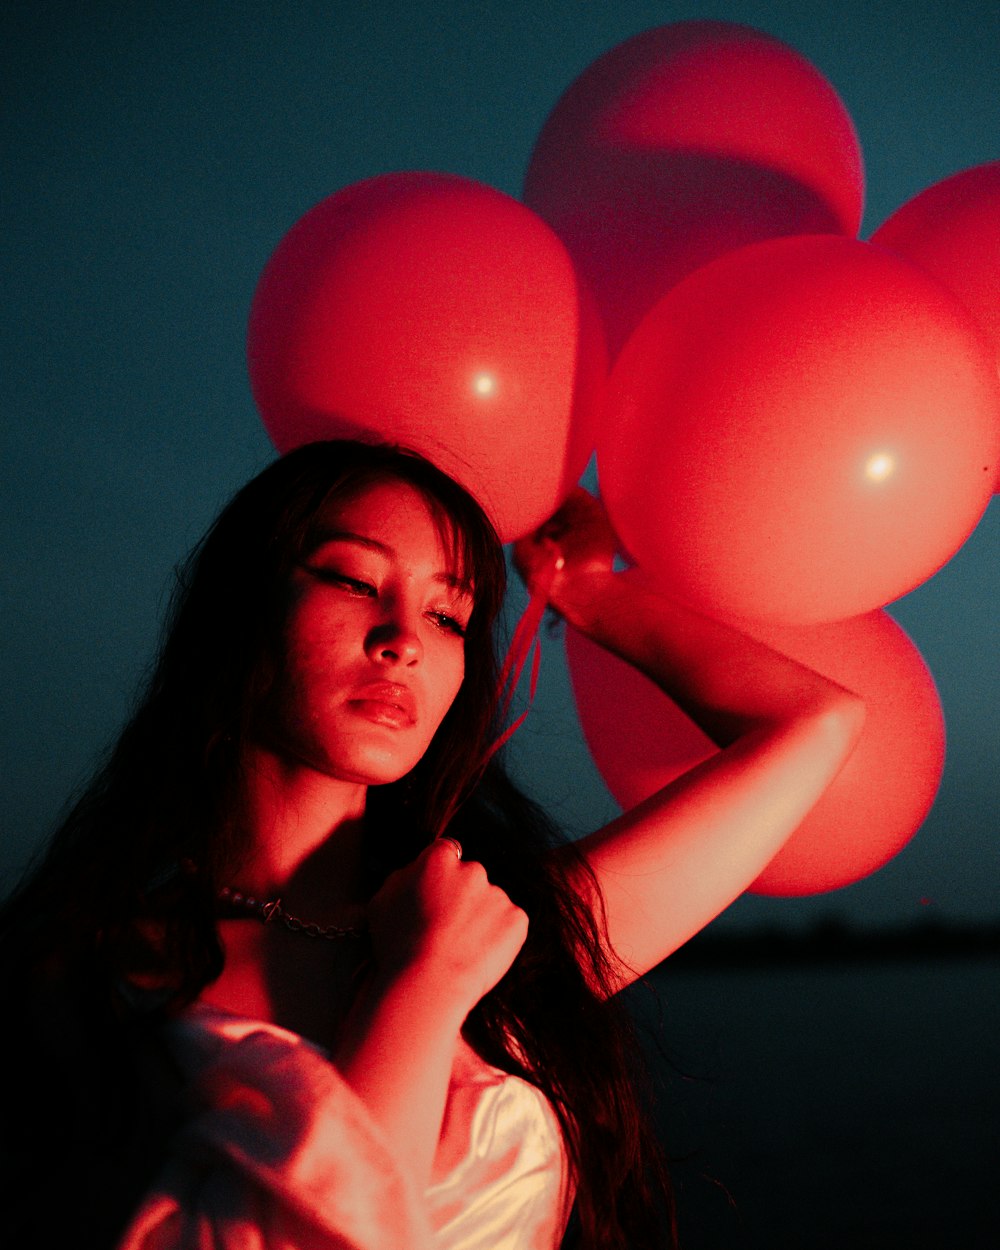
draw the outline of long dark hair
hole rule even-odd
[[[466,673],[458,695],[421,761],[405,779],[369,790],[366,821],[379,857],[370,861],[371,888],[413,858],[447,819],[465,849],[530,917],[528,938],[512,969],[470,1015],[465,1032],[485,1060],[534,1082],[549,1097],[562,1126],[577,1187],[578,1244],[591,1250],[663,1246],[672,1241],[672,1206],[661,1154],[635,1087],[641,1064],[627,1015],[612,998],[613,970],[601,940],[600,893],[582,858],[508,778],[497,754],[482,764],[497,733],[498,676],[493,637],[507,584],[502,549],[489,520],[464,490],[423,458],[396,448],[326,441],[299,448],[271,464],[231,501],[183,568],[160,657],[136,710],[105,763],[58,829],[40,866],[2,909],[2,981],[8,1010],[25,1013],[24,1025],[8,1035],[8,1071],[27,1093],[4,1138],[2,1164],[13,1208],[32,1212],[18,1232],[23,1246],[57,1244],[41,1231],[57,1183],[60,1208],[78,1212],[58,1236],[78,1227],[82,1210],[91,1243],[111,1242],[158,1167],[165,1137],[182,1113],[156,1090],[177,1078],[156,1039],[159,1019],[193,1001],[223,967],[216,922],[216,892],[245,852],[244,771],[259,712],[277,674],[289,576],[310,545],[315,519],[326,502],[387,478],[405,481],[422,492],[452,547],[456,568],[474,573],[475,605],[466,635]]]

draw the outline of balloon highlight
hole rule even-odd
[[[1000,428],[1000,381],[984,342],[952,295],[919,268],[870,244],[829,236],[778,239],[744,248],[696,271],[664,297],[633,335],[614,366],[596,455],[602,495],[616,530],[631,556],[674,596],[713,616],[801,624],[850,617],[884,605],[927,579],[957,550],[979,520],[992,494]]]
[[[664,593],[743,629],[864,696],[869,711],[860,746],[826,795],[752,888],[762,893],[795,895],[836,888],[871,873],[906,844],[932,803],[943,764],[943,721],[933,682],[910,639],[880,608],[932,576],[970,535],[1000,478],[1000,160],[946,177],[901,206],[865,244],[856,240],[865,192],[862,157],[853,123],[831,83],[795,50],[764,32],[724,21],[694,20],[648,29],[606,52],[569,86],[541,128],[525,178],[524,203],[458,175],[403,170],[358,182],[321,201],[290,229],[266,265],[253,298],[248,331],[249,380],[266,428],[280,453],[311,440],[344,437],[396,443],[419,450],[471,490],[508,542],[535,531],[570,494],[596,446],[601,495],[627,553]],[[613,795],[628,808],[714,752],[716,747],[646,678],[569,630],[566,651],[584,735]]]
[[[452,175],[401,171],[356,184],[322,201],[291,228],[266,265],[253,298],[248,333],[249,379],[268,433],[281,452],[314,439],[348,437],[395,442],[422,452],[466,486],[491,514],[504,541],[520,537],[540,525],[573,489],[591,454],[606,368],[599,323],[561,242],[532,211],[492,188]]]

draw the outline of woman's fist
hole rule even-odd
[[[576,607],[596,581],[605,581],[612,573],[617,540],[601,502],[581,488],[577,488],[557,512],[532,535],[514,544],[514,564],[531,592],[543,591],[554,609],[573,623]]]
[[[491,884],[482,865],[459,859],[454,841],[438,838],[410,864],[390,875],[371,903],[368,914],[377,976],[390,980],[403,973],[426,976],[444,1005],[458,1006],[466,1015],[509,969],[527,937],[528,917],[501,889]]]

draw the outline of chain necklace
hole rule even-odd
[[[227,912],[254,918],[266,924],[276,919],[289,930],[313,938],[336,940],[343,938],[360,937],[366,934],[367,930],[363,923],[355,926],[320,925],[314,922],[302,920],[286,911],[282,905],[280,897],[272,900],[264,901],[227,886],[219,890],[218,901]]]

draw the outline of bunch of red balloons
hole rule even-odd
[[[857,239],[863,196],[862,159],[853,123],[830,83],[796,51],[765,33],[723,21],[689,21],[647,30],[599,57],[564,93],[541,130],[527,172],[523,203],[459,176],[401,171],[354,184],[321,202],[292,227],[268,262],[254,296],[249,329],[250,382],[267,429],[281,452],[315,438],[358,437],[399,442],[424,452],[469,488],[491,513],[505,541],[528,534],[558,508],[596,449],[601,495],[626,553],[664,593],[739,626],[867,696],[870,713],[859,748],[823,800],[753,887],[763,893],[803,894],[847,884],[878,868],[910,839],[932,803],[943,764],[943,722],[933,682],[914,646],[881,609],[934,574],[971,534],[1000,479],[1000,161],[967,170],[929,188],[899,209],[866,243]],[[623,804],[634,804],[713,748],[662,694],[575,635],[568,640],[569,661],[584,732],[610,789]]]

